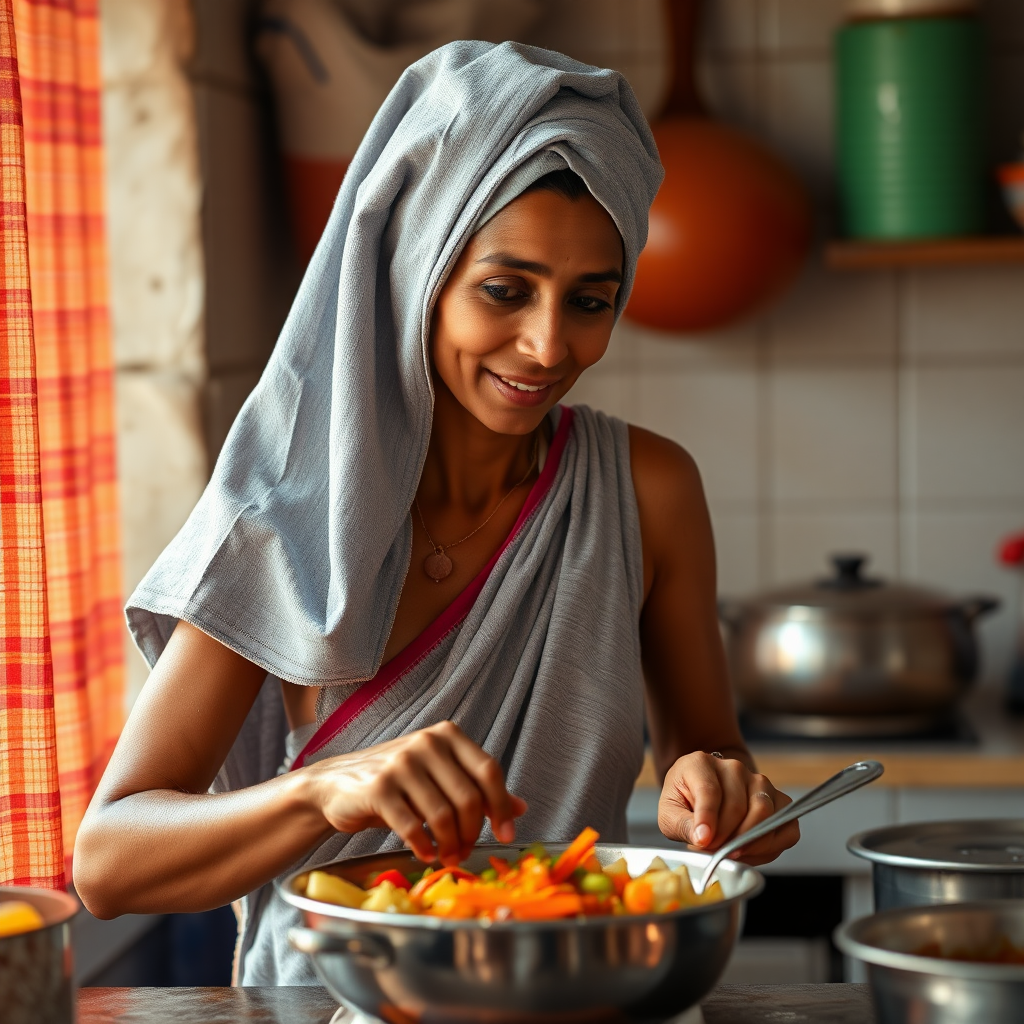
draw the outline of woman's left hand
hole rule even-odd
[[[659,803],[658,824],[666,838],[684,842],[704,850],[713,851],[735,836],[747,831],[776,811],[792,802],[790,797],[776,789],[764,775],[752,772],[739,760],[717,757],[698,751],[679,758],[667,772]],[[773,860],[798,841],[800,835],[798,823],[794,820],[739,851],[734,857],[752,865],[763,864]]]

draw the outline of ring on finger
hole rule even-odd
[[[771,794],[766,791],[760,790],[762,791],[756,791],[753,795],[756,797],[764,797],[771,803],[774,809],[774,799]]]

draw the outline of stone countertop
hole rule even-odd
[[[780,789],[814,786],[856,760],[872,759],[881,761],[887,770],[873,787],[950,789],[967,787],[993,789],[1024,788],[1024,718],[1008,716],[1003,707],[1001,690],[993,687],[980,687],[966,696],[960,709],[965,719],[978,738],[978,743],[973,745],[946,742],[866,741],[858,743],[846,741],[817,742],[781,741],[751,743],[751,749],[760,770]],[[637,783],[637,787],[657,787],[658,783],[649,755]]]
[[[77,1024],[329,1024],[339,1007],[324,988],[301,988],[85,988],[79,991]],[[866,985],[837,984],[831,985],[763,986],[719,986],[702,1005],[705,1024],[775,1024],[783,1019],[791,1024],[870,1024],[875,1019]]]

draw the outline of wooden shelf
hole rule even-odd
[[[888,268],[1010,263],[1024,263],[1024,235],[969,237],[897,243],[838,240],[827,243],[824,254],[826,265],[838,270],[863,270]]]

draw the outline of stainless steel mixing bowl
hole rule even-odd
[[[745,901],[761,892],[765,881],[758,871],[731,860],[717,869],[725,900],[668,914],[586,918],[539,922],[477,922],[352,910],[306,898],[296,888],[296,880],[307,872],[295,872],[278,885],[279,896],[302,911],[306,927],[290,931],[291,944],[312,956],[319,977],[338,1000],[388,1021],[557,1022],[621,1019],[623,1010],[643,1016],[671,1016],[695,1004],[714,986],[724,969],[741,930]],[[596,854],[605,865],[624,856],[633,875],[640,874],[657,855],[671,867],[685,864],[698,875],[709,859],[709,854],[598,844]],[[390,867],[413,872],[419,864],[410,853],[394,853],[341,861],[320,868],[358,883]],[[519,848],[500,846],[478,846],[465,865],[476,872],[488,866],[488,856],[517,856]],[[557,855],[567,844],[547,844],[548,851]]]
[[[834,939],[841,952],[866,962],[879,1024],[1019,1024],[1024,1018],[1024,964],[993,964],[918,955],[917,951],[936,942],[944,955],[960,950],[982,950],[1003,938],[1024,949],[1024,900],[1001,900],[925,907],[906,907],[882,912],[839,926]]]
[[[943,903],[956,903],[1003,898],[1024,899],[1024,818],[913,823],[870,830],[855,835],[846,843],[849,851],[872,862],[875,910]]]

